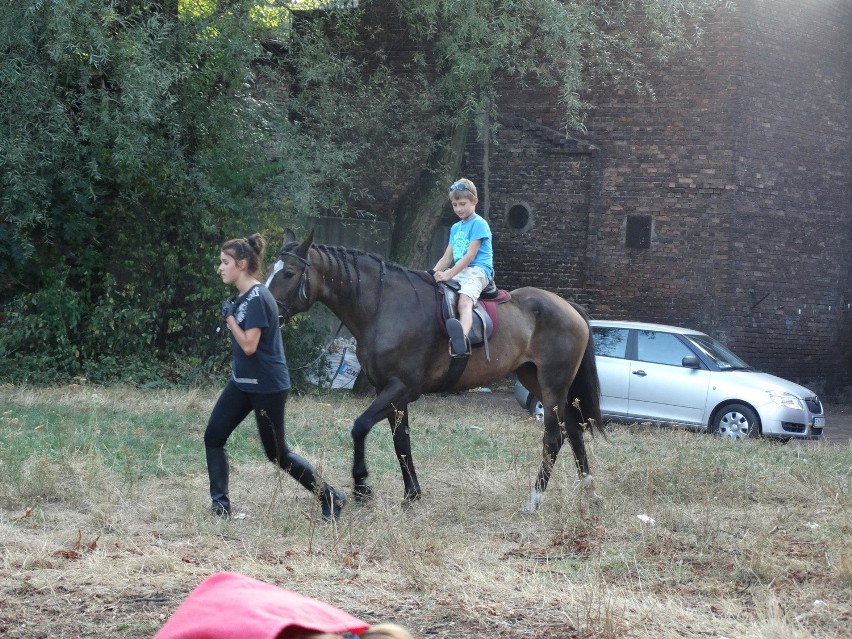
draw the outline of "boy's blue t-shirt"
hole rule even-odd
[[[261,328],[261,335],[257,349],[252,356],[247,356],[231,333],[233,359],[232,366],[232,379],[238,388],[244,392],[264,394],[279,392],[290,388],[290,379],[278,319],[277,306],[274,298],[265,286],[257,284],[235,301],[235,318],[241,329]]]
[[[454,262],[458,262],[466,253],[471,241],[481,240],[481,245],[474,259],[469,266],[479,266],[485,271],[489,279],[493,279],[494,275],[493,265],[492,234],[487,221],[475,212],[469,219],[456,222],[450,229],[450,244],[452,248]]]

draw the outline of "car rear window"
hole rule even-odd
[[[596,355],[598,355],[621,358],[625,358],[629,331],[628,329],[620,328],[598,327],[593,327],[593,336],[595,347]]]

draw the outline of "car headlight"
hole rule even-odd
[[[801,410],[803,409],[802,403],[800,399],[791,393],[774,391],[768,391],[768,393],[773,402],[786,408]]]

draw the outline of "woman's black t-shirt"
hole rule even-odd
[[[246,392],[266,394],[290,389],[290,379],[278,319],[277,306],[274,298],[265,286],[258,284],[236,299],[234,316],[239,326],[244,330],[260,328],[261,334],[257,349],[253,355],[247,356],[231,334],[233,359],[231,379],[239,389]]]

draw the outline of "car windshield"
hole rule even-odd
[[[686,335],[685,337],[704,354],[715,362],[718,367],[722,370],[748,370],[752,368],[741,359],[721,344],[709,336],[703,335]]]

